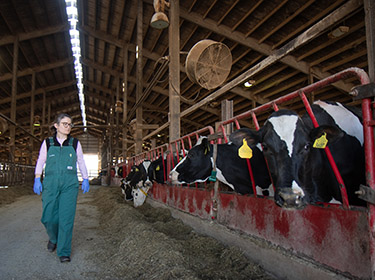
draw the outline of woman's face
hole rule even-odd
[[[54,125],[57,130],[57,133],[61,135],[66,135],[70,134],[70,133],[72,126],[72,120],[70,118],[66,117],[63,117],[59,123],[55,123]]]

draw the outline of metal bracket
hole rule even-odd
[[[355,192],[358,196],[359,198],[368,202],[375,205],[375,190],[367,186],[361,185],[359,190]]]
[[[354,100],[362,100],[360,99],[375,97],[375,83],[371,83],[367,84],[354,87],[349,94],[352,95]]]

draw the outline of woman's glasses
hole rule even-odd
[[[61,123],[65,128],[70,127],[72,128],[74,125],[71,123],[65,122],[61,122]]]

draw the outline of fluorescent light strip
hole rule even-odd
[[[84,127],[87,125],[86,120],[85,106],[84,103],[83,85],[82,81],[83,77],[82,66],[80,62],[81,55],[81,51],[79,33],[77,29],[78,17],[77,0],[65,0],[66,6],[66,10],[70,27],[69,33],[70,35],[71,45],[74,58],[74,66],[76,78],[77,79],[78,95],[80,103],[81,113]],[[86,127],[84,130],[86,131]]]

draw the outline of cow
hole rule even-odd
[[[239,143],[244,139],[253,145],[261,143],[263,148],[263,152],[267,161],[275,189],[275,200],[277,205],[287,208],[302,208],[307,204],[319,202],[336,202],[343,203],[338,182],[333,172],[323,147],[327,145],[330,150],[345,184],[348,194],[349,204],[362,206],[366,204],[355,195],[355,191],[359,189],[359,184],[365,184],[365,165],[363,145],[363,128],[361,122],[361,114],[354,109],[335,102],[316,101],[311,107],[319,125],[316,129],[307,113],[301,117],[291,110],[283,109],[272,113],[260,130],[256,131],[246,128],[239,129],[230,136],[231,141]]]
[[[121,184],[120,186],[122,190],[122,194],[124,195],[124,199],[127,201],[132,201],[133,199],[132,190],[131,186],[130,186],[128,181],[126,181],[126,178],[122,178],[121,180]]]
[[[134,166],[134,169],[132,169],[131,176],[130,181],[129,179],[129,184],[132,189],[133,202],[135,207],[142,206],[145,201],[147,197],[147,193],[151,187],[152,186],[152,182],[149,176],[149,174],[148,170],[152,162],[148,160],[144,160],[143,162],[138,165]]]
[[[232,143],[226,144],[217,144],[216,171],[217,180],[227,185],[235,191],[241,194],[252,194],[253,190],[250,176],[246,159],[242,158],[238,155],[238,148],[242,145],[236,145]],[[207,137],[200,137],[195,146],[189,150],[187,154],[174,168],[169,175],[173,184],[188,184],[196,182],[205,182],[211,175],[213,168],[213,145],[209,143]],[[263,195],[263,190],[269,192],[269,195],[273,195],[273,188],[271,184],[269,173],[263,156],[260,148],[252,145],[252,155],[250,162],[254,176],[254,180],[256,185],[257,194]]]
[[[165,183],[165,176],[164,171],[167,166],[167,160],[161,156],[155,160],[153,161],[148,160],[144,160],[141,164],[132,167],[132,171],[130,173],[127,178],[129,177],[129,185],[132,190],[132,194],[134,201],[134,206],[137,207],[143,205],[148,195],[148,191],[152,186],[154,181],[160,184]],[[174,157],[174,162],[177,162],[177,157]]]
[[[164,171],[167,167],[167,161],[160,156],[156,160],[152,161],[148,169],[148,178],[152,181],[154,181],[160,184],[164,183],[166,178],[165,177]]]
[[[150,166],[148,170],[150,180],[157,183],[162,184],[166,182],[168,178],[167,169],[168,165],[168,161],[167,154],[164,154],[164,157],[160,156],[155,160],[152,161]],[[183,157],[182,152],[181,153],[178,159],[174,152],[173,155],[173,164],[177,164],[178,160],[179,159]],[[172,165],[172,162],[169,163]],[[187,152],[185,149],[185,153]]]
[[[135,176],[136,171],[138,167],[135,165],[133,165],[129,173],[126,177],[126,178],[121,179],[121,184],[122,194],[123,194],[126,201],[133,201],[132,189],[131,182],[134,184],[134,181],[132,181],[134,174]],[[120,168],[122,168],[121,166]]]

